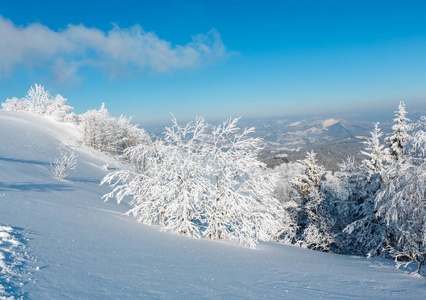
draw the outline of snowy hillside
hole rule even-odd
[[[109,164],[110,168],[119,168],[119,164],[109,157],[80,145],[77,128],[72,124],[55,122],[46,118],[25,113],[0,111],[0,298],[57,299],[130,299],[153,298],[211,299],[258,298],[331,298],[419,299],[426,291],[426,279],[407,274],[416,269],[396,270],[393,261],[378,258],[370,259],[317,252],[272,242],[259,244],[256,250],[247,249],[230,242],[198,240],[160,231],[156,228],[143,225],[134,219],[123,215],[129,208],[126,203],[104,202],[100,198],[111,189],[98,184],[106,174],[104,165]],[[61,149],[74,151],[78,157],[77,169],[64,182],[52,179],[50,163],[59,155]]]

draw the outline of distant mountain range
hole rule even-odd
[[[247,125],[256,127],[256,131],[255,135],[264,139],[264,150],[261,155],[261,159],[265,161],[270,167],[286,162],[302,159],[306,156],[306,152],[312,150],[316,151],[319,162],[329,169],[336,169],[341,162],[351,155],[360,160],[360,150],[364,148],[362,142],[369,136],[370,132],[373,127],[372,123],[360,121],[358,122],[332,118],[326,119],[317,119],[311,120],[305,119],[297,121],[290,119],[264,120],[248,122],[244,121],[240,125]]]
[[[240,127],[249,127],[254,126],[256,129],[255,135],[264,138],[264,149],[260,158],[271,167],[287,162],[292,162],[306,158],[306,152],[312,150],[317,153],[317,159],[327,170],[337,170],[340,164],[349,157],[354,157],[356,161],[361,161],[364,157],[361,153],[365,146],[363,142],[370,137],[370,132],[373,128],[375,122],[380,121],[380,125],[385,137],[390,135],[394,116],[392,111],[381,111],[376,113],[360,114],[344,114],[332,117],[316,116],[295,117],[289,118],[242,119],[240,122]],[[417,121],[422,115],[426,115],[426,111],[422,110],[409,111],[407,115],[412,121]]]
[[[256,131],[252,136],[261,137],[264,141],[264,149],[261,154],[260,159],[267,163],[270,168],[283,163],[297,161],[306,157],[306,152],[312,150],[316,152],[319,163],[329,170],[337,170],[340,164],[349,157],[353,157],[359,162],[365,157],[359,152],[365,148],[363,143],[370,135],[374,122],[381,121],[380,126],[386,137],[390,133],[394,115],[392,111],[381,111],[376,113],[356,114],[346,114],[331,116],[312,116],[277,118],[260,118],[256,119],[244,118],[239,121],[239,128],[255,127]],[[421,115],[426,115],[425,111],[420,110],[409,113],[407,117],[416,122]],[[164,126],[146,128],[154,136],[160,136],[164,130]],[[211,122],[216,125],[219,122]]]

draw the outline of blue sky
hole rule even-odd
[[[132,115],[141,125],[170,120],[169,112],[173,112],[179,120],[189,120],[200,114],[209,119],[221,119],[233,116],[256,117],[371,110],[390,107],[396,108],[400,100],[406,100],[407,107],[426,108],[426,5],[421,1],[365,1],[361,0],[329,1],[133,1],[30,1],[6,0],[0,2],[0,96],[2,101],[13,96],[22,97],[33,83],[43,84],[50,92],[62,94],[79,113],[98,107],[104,101],[112,115]]]

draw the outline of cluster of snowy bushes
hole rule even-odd
[[[79,125],[82,133],[82,142],[86,145],[100,151],[116,155],[122,155],[126,148],[143,143],[149,143],[149,137],[145,131],[137,126],[131,123],[131,119],[122,115],[118,118],[112,117],[108,112],[104,104],[99,110],[91,110],[81,115],[75,115],[73,107],[67,104],[67,100],[60,95],[53,96],[40,85],[36,84],[27,93],[26,97],[19,99],[15,97],[8,99],[2,104],[3,110],[10,111],[24,111],[46,116],[52,116],[56,121],[72,122]]]
[[[60,95],[53,96],[47,91],[45,91],[43,86],[35,84],[35,86],[30,88],[26,97],[21,99],[14,97],[11,99],[7,99],[5,103],[2,103],[3,109],[7,111],[23,111],[30,112],[41,115],[51,116],[59,121],[77,122],[77,117],[74,113],[74,109],[67,104],[67,100]]]
[[[112,154],[119,155],[123,154],[126,149],[141,144],[146,144],[150,142],[150,138],[144,130],[135,125],[131,124],[131,119],[122,115],[118,118],[112,117],[107,111],[104,102],[99,110],[91,110],[80,116],[80,124],[83,134],[83,142],[88,146],[95,149]]]
[[[386,139],[388,146],[381,144],[382,134],[377,123],[365,145],[365,151],[362,152],[367,158],[357,165],[352,158],[342,164],[339,171],[333,173],[318,165],[313,152],[308,153],[306,159],[293,164],[284,165],[275,169],[287,180],[279,182],[275,193],[291,216],[291,224],[285,227],[294,229],[282,232],[279,238],[284,242],[312,249],[347,254],[378,255],[395,259],[398,265],[417,262],[419,274],[426,257],[426,118],[422,117],[417,123],[411,123],[406,117],[405,105],[401,101],[392,129],[394,134]]]

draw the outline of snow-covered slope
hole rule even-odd
[[[321,253],[275,243],[261,243],[255,251],[224,241],[197,240],[160,231],[156,228],[143,225],[122,214],[128,209],[125,203],[118,205],[112,202],[103,202],[100,197],[108,191],[108,187],[98,185],[106,171],[102,168],[107,162],[112,167],[119,167],[113,159],[78,145],[76,128],[72,124],[57,123],[45,118],[23,113],[0,111],[0,227],[0,253],[0,297],[22,297],[32,299],[53,299],[72,298],[77,299],[208,298],[221,299],[244,298],[382,298],[404,298],[419,299],[426,291],[426,282],[424,278],[413,277],[402,270],[396,270],[392,261]],[[50,164],[58,155],[61,148],[72,149],[79,156],[76,172],[71,174],[66,182],[54,180],[51,175]]]

